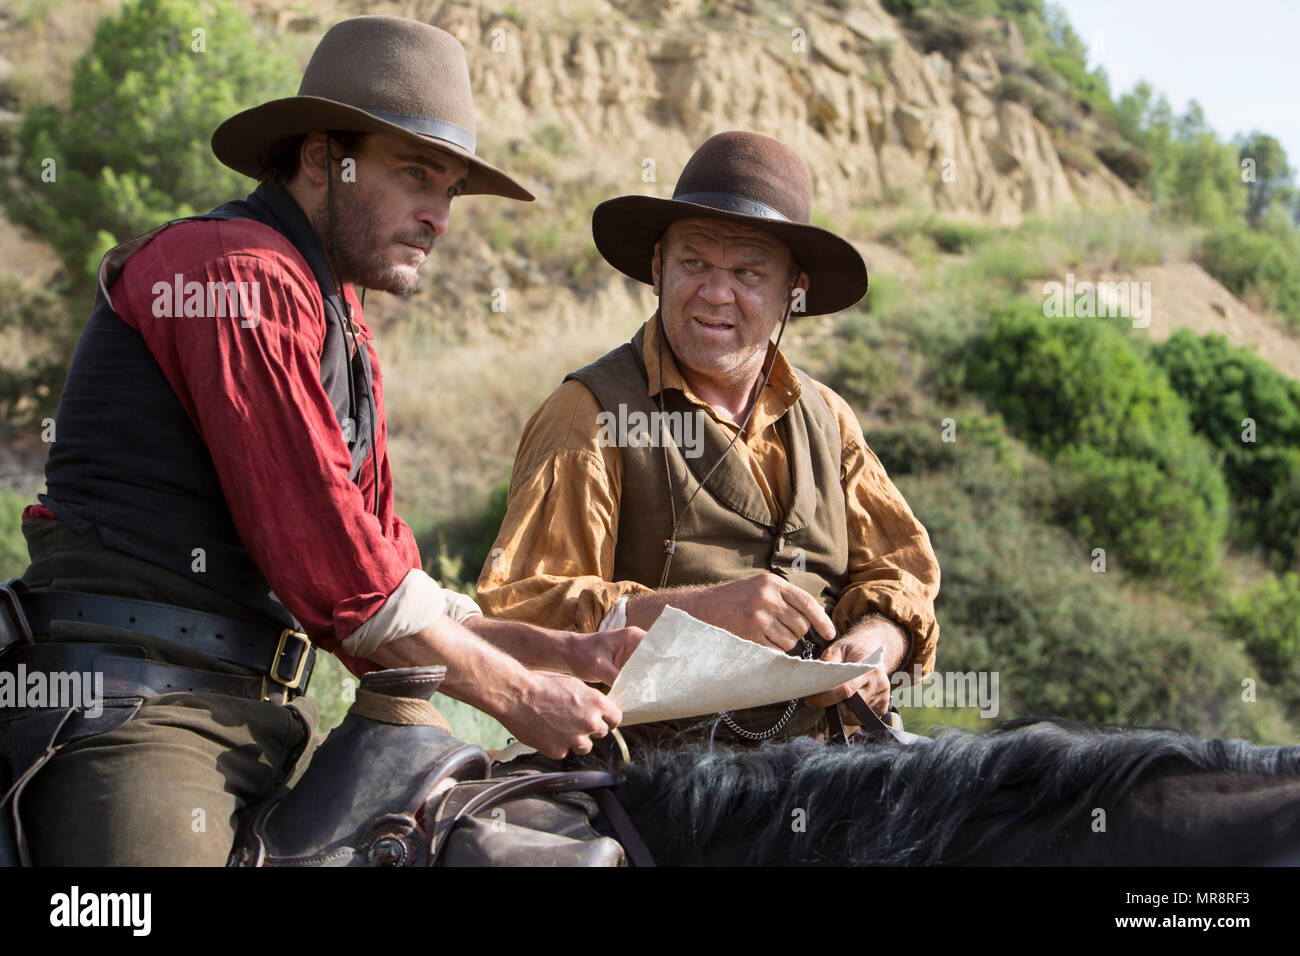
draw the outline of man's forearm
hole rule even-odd
[[[709,589],[703,586],[697,586],[662,590],[630,596],[626,606],[627,625],[647,629],[653,625],[665,606],[671,605],[701,620],[707,620],[705,612],[696,606],[697,599]]]
[[[527,685],[532,677],[525,665],[467,628],[443,617],[419,632],[385,643],[370,656],[377,663],[387,668],[433,665],[444,665],[448,670],[440,691],[494,716],[503,714],[519,691]]]
[[[489,618],[483,615],[473,615],[464,620],[464,626],[493,647],[509,655],[529,669],[569,672],[570,656],[565,647],[574,639],[575,634],[520,622]]]

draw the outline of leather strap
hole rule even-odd
[[[620,782],[613,774],[601,771],[573,770],[551,773],[531,774],[464,783],[451,789],[433,815],[432,840],[434,861],[441,851],[452,829],[463,819],[475,813],[485,812],[501,802],[522,797],[577,791],[589,793],[608,821],[615,838],[622,846],[629,860],[637,867],[652,867],[656,864],[635,826],[615,797],[612,789]]]
[[[845,702],[861,723],[865,733],[872,738],[895,741],[901,744],[903,741],[901,736],[891,725],[884,722],[867,704],[859,693],[853,693]]]
[[[130,598],[73,591],[25,590],[17,593],[32,633],[49,635],[52,620],[76,621],[142,632],[205,653],[222,661],[251,669],[288,689],[305,689],[314,666],[315,650],[302,632],[245,622],[196,610]]]
[[[632,821],[618,800],[615,791],[608,787],[596,787],[588,791],[595,801],[612,829],[616,840],[622,845],[629,860],[636,868],[652,868],[656,866],[649,850]]]
[[[226,674],[167,664],[148,659],[143,648],[131,645],[72,642],[62,642],[13,647],[0,661],[0,672],[17,673],[20,663],[29,672],[78,672],[102,675],[102,694],[105,699],[144,698],[180,692],[218,693],[240,698],[284,704],[300,694],[262,677]]]

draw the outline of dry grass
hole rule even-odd
[[[507,477],[523,426],[544,398],[559,385],[564,376],[625,341],[655,308],[648,287],[633,288],[631,283],[615,278],[594,296],[581,301],[568,289],[533,290],[535,294],[522,294],[498,320],[508,323],[515,310],[529,321],[523,329],[482,330],[456,345],[419,332],[414,325],[394,326],[379,345],[384,374],[391,447],[399,511],[416,527],[475,514],[481,509],[491,489]]]

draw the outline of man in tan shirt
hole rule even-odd
[[[716,135],[700,148],[683,171],[672,200],[630,195],[600,204],[592,221],[597,246],[611,265],[655,287],[661,306],[630,343],[567,378],[530,420],[520,441],[503,525],[479,582],[478,598],[486,614],[583,632],[623,624],[648,627],[667,603],[756,642],[790,653],[816,648],[822,661],[857,661],[884,646],[885,667],[798,706],[793,702],[724,716],[733,735],[746,739],[823,731],[823,709],[859,692],[878,715],[887,712],[891,673],[932,672],[939,630],[933,613],[940,572],[929,538],[865,442],[860,426],[844,399],[791,366],[770,338],[795,310],[823,314],[851,306],[867,291],[866,267],[850,243],[810,224],[811,180],[798,154],[769,137],[739,132]]]

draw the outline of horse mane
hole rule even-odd
[[[981,734],[948,729],[928,745],[829,746],[804,738],[747,750],[716,743],[649,749],[624,768],[619,797],[657,856],[666,864],[706,863],[709,847],[729,846],[738,854],[737,863],[777,862],[891,865],[969,862],[994,846],[1009,828],[1085,815],[1096,806],[1111,807],[1141,781],[1176,772],[1208,772],[1300,775],[1300,747],[1259,747],[1242,740],[1205,740],[1177,730],[1126,727],[1100,727],[1057,718],[1021,718]]]

